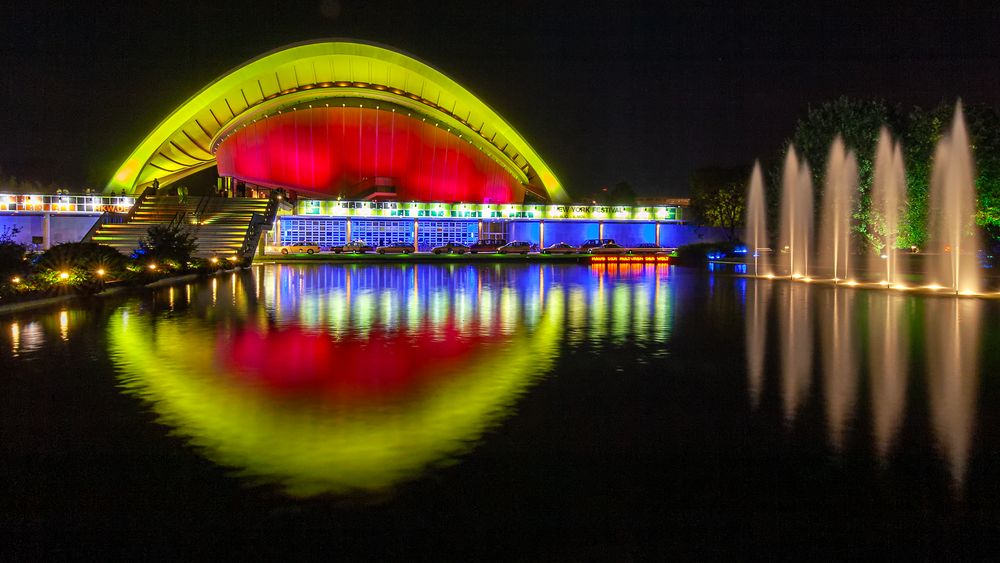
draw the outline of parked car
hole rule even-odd
[[[574,254],[580,252],[578,248],[564,242],[559,242],[546,247],[541,250],[541,254]]]
[[[665,249],[657,244],[653,243],[641,243],[630,248],[631,254],[642,255],[653,255],[662,253]]]
[[[291,253],[303,253],[310,254],[319,253],[321,250],[320,246],[312,242],[296,242],[294,243],[280,246],[280,253],[284,255]]]
[[[379,246],[375,249],[375,252],[381,255],[388,254],[410,254],[413,250],[413,245],[410,243],[390,243],[390,244]]]
[[[518,253],[526,256],[531,249],[531,243],[524,241],[512,241],[496,249],[498,254],[513,254]]]
[[[610,243],[614,244],[616,240],[612,239],[587,239],[579,247],[581,252],[586,252],[592,248],[604,246],[606,244]]]
[[[496,253],[500,247],[506,244],[506,240],[490,240],[482,241],[482,240],[475,243],[469,247],[469,251],[471,254],[484,253]]]
[[[336,254],[345,253],[365,253],[374,250],[374,248],[361,240],[355,240],[341,246],[333,246],[329,249]]]
[[[432,254],[463,254],[470,251],[470,247],[458,242],[449,242],[445,244],[432,249]]]
[[[588,252],[592,254],[611,255],[623,255],[628,253],[628,249],[613,242],[609,242],[597,247],[590,248]]]

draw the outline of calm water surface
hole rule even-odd
[[[654,265],[456,265],[264,265],[233,275],[129,298],[108,299],[0,318],[0,434],[5,552],[25,558],[220,555],[426,559],[623,559],[685,555],[757,557],[855,557],[874,552],[896,557],[923,558],[989,554],[1000,527],[1000,407],[1000,302],[813,286]]]

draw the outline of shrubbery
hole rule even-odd
[[[210,273],[240,265],[237,261],[227,259],[207,260],[191,257],[197,246],[196,238],[181,227],[155,226],[150,228],[131,257],[126,257],[111,247],[94,243],[66,243],[54,246],[30,261],[26,259],[26,247],[13,241],[17,231],[11,228],[0,232],[0,292],[0,304],[26,298],[72,293],[92,294],[101,291],[108,282],[118,283],[125,282],[145,283],[177,273]]]
[[[699,265],[707,263],[710,255],[721,255],[721,257],[731,257],[736,254],[736,250],[742,246],[736,243],[728,242],[715,242],[711,243],[698,243],[686,245],[677,248],[675,257],[673,263],[681,265]]]
[[[151,263],[168,264],[174,268],[186,268],[197,248],[197,239],[185,229],[179,226],[155,225],[148,229],[147,235],[139,241],[139,245],[134,254],[134,258],[145,264]]]

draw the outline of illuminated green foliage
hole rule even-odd
[[[955,105],[948,101],[930,109],[914,107],[907,111],[899,107],[891,107],[881,101],[859,100],[843,97],[810,109],[805,117],[798,122],[795,133],[789,141],[810,164],[813,173],[818,205],[821,200],[826,157],[833,139],[838,134],[843,137],[847,146],[856,152],[859,172],[859,191],[854,215],[858,246],[878,251],[883,227],[881,217],[871,211],[870,197],[875,151],[880,128],[885,125],[902,144],[906,174],[908,198],[901,222],[898,242],[899,248],[922,247],[927,241],[927,227],[929,212],[929,187],[933,164],[934,147],[950,125]],[[964,108],[976,169],[977,209],[976,222],[994,241],[1000,239],[1000,111],[994,106],[972,105]],[[779,203],[777,195],[780,171],[777,165],[772,171],[771,197],[769,203],[769,216],[774,216]]]
[[[746,184],[751,172],[748,167],[719,168],[713,167],[698,170],[692,175],[691,184],[691,211],[696,221],[708,226],[726,228],[729,241],[737,240],[737,227],[742,225],[745,213]]]

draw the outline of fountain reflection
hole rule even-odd
[[[751,406],[755,409],[759,403],[764,381],[763,375],[766,346],[766,339],[768,311],[772,287],[771,283],[751,283],[747,289],[745,317],[747,340],[747,364],[748,384]]]
[[[883,464],[887,462],[901,424],[906,404],[906,388],[909,363],[909,323],[904,322],[904,306],[911,300],[897,295],[867,294],[869,347],[869,360],[868,364],[872,402],[873,430],[877,455]]]
[[[830,322],[821,322],[822,347],[824,382],[824,392],[830,445],[838,452],[843,450],[849,423],[853,415],[856,400],[857,372],[855,333],[853,319],[854,291],[841,291],[836,290],[826,292],[822,295],[823,301],[821,305]]]
[[[813,346],[811,309],[809,299],[809,286],[791,284],[782,288],[782,297],[779,308],[781,331],[781,386],[785,421],[790,424],[794,422],[800,407],[808,397],[812,379],[812,346]]]
[[[759,409],[761,391],[767,387],[765,334],[768,321],[768,295],[771,290],[778,292],[775,309],[780,329],[776,350],[780,359],[780,389],[785,425],[794,425],[806,407],[814,403],[811,387],[814,317],[817,321],[823,380],[821,395],[831,453],[838,454],[847,450],[852,439],[864,443],[868,438],[854,434],[869,425],[853,423],[860,417],[859,382],[861,371],[867,369],[873,447],[881,465],[889,464],[904,424],[911,378],[926,385],[929,423],[943,464],[947,466],[957,488],[962,489],[971,452],[977,414],[981,336],[981,317],[988,302],[892,292],[863,292],[847,287],[800,284],[779,284],[763,279],[748,280],[746,295],[746,336],[749,403]],[[910,327],[925,325],[923,348],[927,362],[910,365],[910,342],[917,336]],[[867,329],[866,348],[862,348],[859,336]]]
[[[295,496],[379,492],[456,461],[508,416],[519,398],[552,367],[565,334],[582,342],[618,342],[653,347],[666,341],[672,324],[666,267],[610,267],[600,270],[538,266],[401,265],[301,267],[276,265],[256,268],[250,273],[176,293],[161,306],[190,309],[184,316],[128,304],[110,318],[108,331],[111,356],[119,370],[123,389],[148,401],[161,420],[209,458],[254,483],[276,484]]]
[[[964,482],[975,418],[978,386],[978,365],[980,322],[980,307],[977,302],[966,300],[938,299],[926,303],[925,323],[927,328],[927,343],[928,384],[932,425],[938,441],[947,461],[953,478],[959,486]]]

